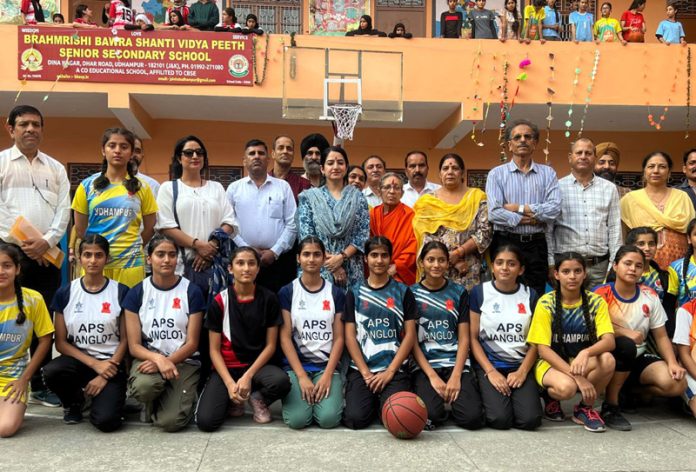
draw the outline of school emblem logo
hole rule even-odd
[[[103,302],[102,305],[101,313],[108,314],[112,313],[110,308],[111,304],[108,302]]]
[[[74,309],[75,313],[83,313],[83,304],[80,302],[76,303],[76,304]]]
[[[305,310],[306,308],[306,302],[304,300],[300,300],[298,304],[298,308],[302,310]]]
[[[362,302],[362,306],[365,310],[369,308],[369,302],[367,300],[363,300]]]
[[[493,306],[493,312],[496,313],[500,313],[500,304],[498,303],[494,303]]]
[[[230,75],[236,78],[241,78],[247,76],[249,72],[249,63],[248,59],[244,56],[240,54],[236,54],[231,57],[228,62],[228,71]]]
[[[181,299],[177,297],[176,296],[173,300],[173,303],[172,308],[175,309],[181,309]]]
[[[395,302],[393,297],[389,297],[388,299],[387,297],[386,304],[387,308],[392,309],[395,307]]]
[[[329,311],[331,310],[330,301],[328,300],[323,300],[322,305],[323,303],[323,308],[321,308],[325,311]]]
[[[428,304],[424,302],[421,305],[421,307],[422,311],[426,311],[428,308]]]
[[[31,72],[35,72],[43,70],[42,62],[43,58],[42,54],[37,50],[33,48],[30,48],[23,51],[21,55],[21,69]]]
[[[451,299],[447,299],[446,302],[446,309],[449,310],[454,310],[454,301]]]
[[[148,302],[148,310],[154,310],[155,308],[155,302],[154,298],[150,298]]]
[[[642,310],[645,318],[649,318],[650,314],[650,310],[647,304],[643,304],[642,306]]]
[[[525,314],[527,313],[525,305],[523,303],[519,303],[518,306],[518,314]]]

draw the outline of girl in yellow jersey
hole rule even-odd
[[[137,167],[132,159],[135,137],[132,132],[121,128],[111,128],[106,130],[102,138],[102,171],[85,179],[77,188],[72,205],[74,212],[75,227],[79,237],[84,238],[85,234],[100,234],[106,238],[110,245],[110,259],[104,270],[104,276],[131,287],[142,281],[145,275],[145,263],[143,249],[154,233],[157,207],[152,191],[146,183],[140,181],[135,175]]]
[[[26,406],[29,381],[50,349],[52,334],[54,330],[45,302],[38,292],[20,286],[18,278],[20,270],[20,252],[13,246],[0,243],[0,437],[9,437],[14,435],[22,424]],[[29,361],[29,348],[34,333],[38,338],[38,347]]]

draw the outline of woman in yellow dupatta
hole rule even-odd
[[[385,236],[392,242],[393,248],[391,262],[388,273],[397,280],[409,286],[416,283],[416,254],[417,246],[414,233],[413,224],[414,211],[400,201],[403,196],[403,180],[397,173],[389,172],[382,177],[380,185],[383,203],[370,210],[370,228],[371,236]]]
[[[419,198],[414,206],[415,214],[413,224],[419,250],[426,243],[432,240],[440,241],[446,245],[450,254],[450,266],[448,278],[463,285],[469,290],[481,282],[482,264],[482,256],[492,240],[492,228],[488,221],[486,194],[479,189],[467,187],[464,181],[464,161],[459,155],[450,153],[445,155],[440,161],[439,166],[442,187],[433,194],[425,195]]]
[[[647,226],[655,230],[658,234],[658,247],[654,260],[663,268],[668,267],[670,263],[677,259],[684,257],[687,247],[686,229],[689,222],[695,215],[693,204],[687,194],[680,189],[666,187],[673,164],[671,157],[665,152],[653,152],[644,159],[642,164],[645,187],[627,194],[622,198],[620,204],[622,221],[626,228],[631,229],[641,226]]]

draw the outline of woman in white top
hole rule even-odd
[[[202,141],[197,136],[186,136],[176,143],[172,159],[171,168],[173,180],[162,184],[157,199],[159,209],[156,228],[161,232],[175,241],[179,247],[184,248],[183,261],[183,269],[179,266],[177,271],[200,287],[204,296],[208,296],[213,258],[219,250],[217,239],[210,240],[210,234],[219,227],[231,236],[237,231],[237,222],[234,211],[221,184],[204,178],[208,169],[207,151]]]

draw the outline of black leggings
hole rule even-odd
[[[637,355],[637,347],[634,341],[625,336],[616,336],[615,341],[616,345],[614,351],[611,352],[615,359],[616,365],[615,372],[629,372],[633,369]]]
[[[528,375],[522,386],[516,389],[511,389],[511,396],[505,396],[496,390],[486,376],[481,368],[477,365],[476,370],[485,411],[487,424],[494,429],[507,429],[514,428],[526,430],[533,430],[541,426],[542,411],[538,387],[532,370]],[[514,370],[499,369],[500,373],[505,377]]]
[[[201,394],[195,413],[197,425],[201,431],[211,432],[221,428],[227,415],[230,398],[227,388],[217,371],[213,371]],[[252,378],[252,391],[260,392],[266,404],[270,405],[277,400],[283,398],[289,393],[291,386],[287,373],[277,366],[266,364]],[[247,369],[227,369],[235,381],[239,379]]]
[[[384,388],[381,393],[373,393],[368,387],[359,371],[352,368],[348,370],[345,395],[345,406],[343,414],[343,422],[349,429],[363,429],[368,427],[375,419],[379,414],[385,401],[393,394],[402,391],[410,391],[411,383],[408,375],[402,371],[397,372],[392,379]]]
[[[52,361],[43,368],[43,377],[47,387],[57,395],[65,408],[75,405],[81,405],[85,402],[83,388],[98,375],[95,371],[73,357],[62,355]],[[114,431],[122,425],[126,391],[127,377],[121,365],[116,376],[108,380],[107,384],[99,394],[92,398],[90,413],[90,422],[101,431],[106,432]]]
[[[462,371],[460,393],[456,401],[451,404],[451,409],[452,418],[457,426],[472,430],[481,428],[484,424],[483,406],[473,373],[468,368]],[[436,425],[444,423],[448,416],[445,406],[445,401],[433,388],[427,376],[421,369],[414,373],[413,377],[415,392],[426,404],[428,412],[428,418]],[[453,368],[434,369],[438,375],[444,382],[449,382]]]

